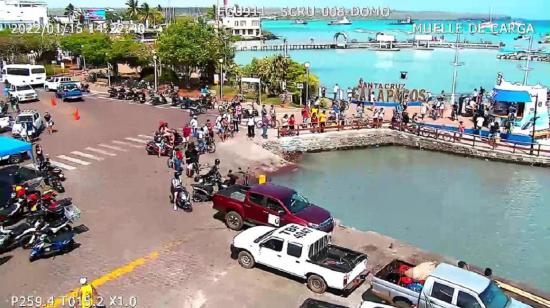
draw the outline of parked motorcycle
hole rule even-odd
[[[116,98],[118,94],[118,90],[115,88],[114,87],[110,87],[108,91],[109,97],[112,98]]]
[[[24,248],[29,248],[31,238],[36,231],[39,226],[40,222],[30,223],[25,221],[21,223],[10,228],[5,228],[2,226],[0,226],[0,253],[12,250],[20,246]]]
[[[19,199],[14,202],[10,202],[6,207],[0,209],[0,224],[5,225],[11,225],[19,221],[23,217],[24,209],[23,200]]]
[[[129,89],[125,94],[125,95],[124,99],[127,100],[133,100],[136,95],[136,94],[133,89]]]
[[[74,240],[75,232],[66,232],[53,236],[49,236],[45,234],[38,232],[39,233],[37,236],[38,240],[36,244],[32,247],[29,258],[29,261],[32,262],[39,259],[69,252],[77,246],[76,242]]]
[[[125,99],[125,95],[126,91],[124,87],[120,87],[122,88],[118,89],[116,98],[120,100],[124,100]]]
[[[206,108],[203,106],[199,104],[199,105],[190,106],[189,111],[190,109],[190,115],[193,116],[199,115],[201,114],[205,114],[206,112]]]
[[[181,209],[182,209],[187,212],[192,212],[193,210],[190,195],[186,188],[183,186],[178,188],[178,196],[176,200],[174,200],[174,196],[173,192],[170,196],[170,202],[172,203],[176,202],[176,206]]]
[[[64,193],[65,191],[65,189],[57,177],[52,176],[48,174],[44,177],[44,183],[48,186],[52,188],[56,191],[60,193]]]
[[[47,158],[45,161],[40,164],[39,163],[38,169],[44,176],[48,175],[52,177],[56,178],[60,181],[64,181],[66,179],[63,172],[61,168],[52,166],[49,160]]]

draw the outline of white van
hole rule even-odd
[[[2,72],[3,81],[12,84],[27,84],[32,86],[37,85],[43,85],[46,79],[46,71],[43,65],[17,64],[10,64],[3,67]]]

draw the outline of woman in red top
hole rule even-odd
[[[309,109],[307,105],[302,109],[301,113],[303,121],[305,127],[307,127],[307,123],[309,122]]]
[[[183,138],[185,143],[188,143],[189,141],[190,136],[192,132],[192,130],[188,123],[183,129]]]
[[[289,119],[288,122],[289,127],[290,131],[293,131],[295,128],[295,119],[294,114],[291,114]]]

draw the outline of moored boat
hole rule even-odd
[[[341,18],[343,19],[338,20],[334,20],[329,22],[328,25],[350,25],[353,23],[350,20],[345,17]]]

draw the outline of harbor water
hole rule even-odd
[[[448,49],[423,50],[403,49],[399,51],[373,51],[365,49],[331,49],[327,50],[299,50],[289,51],[289,55],[296,61],[303,63],[307,61],[311,63],[311,71],[317,75],[330,92],[334,84],[338,82],[341,87],[355,86],[361,76],[366,82],[390,83],[405,83],[408,89],[426,89],[438,94],[442,90],[451,91],[453,71],[454,50]],[[347,26],[328,26],[325,21],[313,21],[306,25],[297,25],[285,20],[279,21],[262,21],[262,28],[280,37],[287,39],[289,43],[308,43],[312,39],[316,42],[333,42],[334,35],[339,32],[347,33],[349,40],[367,41],[369,37],[374,38],[377,31],[394,35],[400,40],[411,39],[413,34],[406,34],[401,31],[411,31],[411,26],[391,26],[388,21],[357,20]],[[517,66],[524,65],[525,61],[500,60],[495,57],[502,51],[492,50],[465,49],[460,51],[458,60],[464,64],[458,68],[457,92],[470,92],[475,88],[482,86],[487,89],[491,89],[495,83],[497,73],[502,72],[506,80],[522,82],[524,74]],[[481,40],[496,43],[504,42],[506,50],[527,48],[528,41],[513,40],[519,35],[515,34],[492,35],[488,34],[469,34],[462,37],[467,40],[477,42]],[[528,80],[529,84],[539,83],[545,85],[550,85],[550,62],[530,62],[532,69]],[[535,41],[534,48],[546,49],[548,45],[541,45],[537,43],[546,34],[550,32],[550,21],[532,21],[535,32]],[[281,51],[239,51],[236,56],[236,63],[241,64],[249,63],[254,57],[258,59]],[[403,71],[407,72],[407,80],[401,80],[399,74]],[[454,35],[445,35],[445,40],[454,41]]]
[[[298,170],[291,173],[274,176],[272,182],[293,187],[308,197],[310,201],[326,208],[344,225],[365,231],[372,230],[410,243],[419,247],[439,254],[458,258],[481,267],[491,267],[497,275],[527,284],[544,291],[550,291],[550,219],[550,191],[546,186],[550,181],[550,174],[547,169],[466,158],[399,147],[382,147],[369,149],[305,154]]]

